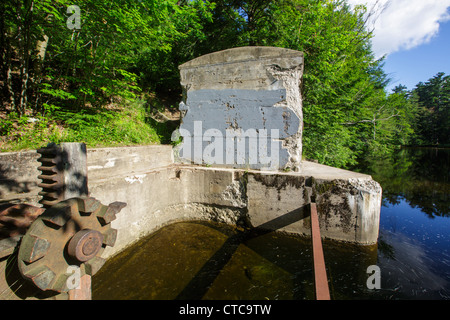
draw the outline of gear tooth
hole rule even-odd
[[[60,196],[60,192],[57,190],[53,190],[52,192],[44,191],[42,191],[38,192],[38,195],[45,197],[47,198],[45,199],[51,199],[58,200],[59,196]]]
[[[42,215],[42,219],[47,222],[48,222],[53,226],[57,228],[64,226],[71,217],[72,208],[71,208],[70,204],[65,203],[61,203],[61,205],[56,204]]]
[[[31,280],[37,287],[44,291],[48,289],[49,289],[51,283],[55,278],[55,273],[48,267],[44,265],[43,265],[38,266],[33,268],[29,268],[25,271],[24,276],[25,276]]]
[[[117,237],[117,230],[112,228],[109,228],[103,235],[103,245],[113,247],[116,241]]]
[[[38,161],[49,166],[57,164],[59,159],[57,158],[50,158],[50,157],[48,158],[42,157],[38,159]]]
[[[53,200],[55,199],[44,196],[42,200],[40,200],[40,203],[46,208],[47,208],[51,207],[61,201],[59,199]]]
[[[70,276],[71,275],[65,274],[60,274],[54,282],[51,287],[52,290],[60,293],[64,292],[68,292],[69,290],[67,286],[67,281]]]
[[[100,257],[96,256],[84,263],[85,269],[86,274],[93,276],[94,274],[98,272],[99,269],[103,266],[106,261],[106,260]]]
[[[88,215],[100,208],[101,204],[98,200],[92,197],[84,197],[82,198],[78,198],[78,209],[81,214]]]
[[[37,153],[41,154],[42,155],[47,155],[56,156],[58,151],[58,147],[56,144],[52,143],[51,143],[47,145],[47,147],[37,149]]]
[[[50,290],[62,293],[68,292],[70,285],[67,281],[70,275],[66,274],[66,267],[74,262],[68,248],[72,242],[79,238],[73,238],[85,229],[87,237],[73,243],[79,245],[87,261],[77,258],[83,274],[94,275],[107,261],[100,256],[106,246],[114,246],[117,236],[117,230],[107,225],[116,218],[116,214],[127,204],[119,202],[115,202],[106,207],[93,197],[83,197],[64,200],[45,210],[33,223],[23,237],[19,248],[18,259],[18,268],[24,278],[31,281],[35,286],[44,291]],[[81,227],[78,231],[72,230],[72,221]],[[70,227],[68,232],[62,232],[64,226]],[[86,229],[89,225],[94,229]]]
[[[114,202],[110,204],[109,204],[108,208],[109,208],[115,212],[115,214],[118,214],[123,208],[127,206],[127,203],[121,202]]]
[[[101,224],[103,226],[110,223],[111,222],[116,219],[116,217],[115,210],[114,210],[109,207],[103,206],[96,214],[97,218]]]
[[[32,263],[38,260],[44,256],[48,251],[50,244],[46,239],[40,238],[36,236],[30,235],[25,236],[21,243],[19,256],[21,260],[27,263]]]
[[[105,225],[115,220],[116,218],[116,214],[120,212],[127,204],[123,202],[114,202],[107,206],[108,207],[104,206],[96,214],[99,221],[102,225]]]

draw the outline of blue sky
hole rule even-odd
[[[400,84],[407,86],[409,90],[414,88],[420,81],[425,82],[439,72],[443,72],[447,75],[450,75],[450,21],[440,24],[439,33],[428,42],[408,50],[397,51],[389,55],[385,61],[384,70],[393,81],[389,86],[390,89]]]
[[[369,11],[374,12],[366,26],[373,30],[374,37],[372,40],[374,53],[378,57],[386,55],[384,70],[392,80],[389,90],[400,84],[405,85],[410,90],[414,88],[417,83],[426,81],[441,71],[450,76],[450,0],[347,0],[350,5],[362,4],[366,5]]]

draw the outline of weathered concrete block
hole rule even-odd
[[[373,244],[377,242],[379,230],[379,224],[382,194],[380,185],[372,179],[363,177],[357,177],[346,179],[341,179],[337,176],[336,179],[313,179],[312,185],[320,222],[326,236],[330,239],[348,241],[363,244]]]
[[[63,154],[64,174],[64,183],[65,187],[64,192],[64,199],[69,199],[74,197],[87,196],[88,194],[88,185],[87,181],[88,177],[87,166],[87,149],[85,143],[61,143],[60,147]]]
[[[310,202],[310,190],[306,186],[306,177],[283,174],[270,174],[253,172],[249,172],[248,177],[247,191],[248,203],[248,223],[253,227],[268,230],[274,230],[293,233],[310,235],[310,223],[308,207],[307,206]]]
[[[289,168],[299,172],[301,162],[302,148],[302,131],[303,121],[300,85],[303,69],[303,53],[293,50],[270,47],[242,47],[217,52],[199,57],[180,66],[181,83],[184,89],[184,98],[180,106],[182,113],[182,122],[178,133],[183,138],[183,142],[176,151],[181,161],[238,168],[275,170]]]
[[[380,185],[367,175],[348,171],[304,161],[304,173],[281,173],[273,174],[249,172],[247,189],[248,203],[248,223],[253,227],[310,235],[309,203],[313,202],[317,203],[317,208],[322,236],[330,239],[361,244],[375,244],[378,239],[379,225],[382,191]]]

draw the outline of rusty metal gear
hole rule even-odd
[[[22,239],[18,254],[18,263],[19,269],[24,278],[30,280],[39,288],[45,291],[50,290],[58,292],[68,292],[67,281],[71,274],[68,270],[68,266],[79,265],[81,276],[87,274],[92,276],[102,267],[105,261],[101,255],[107,245],[111,247],[115,244],[117,231],[110,226],[110,222],[114,220],[117,214],[127,204],[120,202],[115,202],[106,207],[93,197],[81,197],[61,201],[48,209],[34,221]]]

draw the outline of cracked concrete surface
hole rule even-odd
[[[179,162],[205,164],[236,168],[301,171],[303,117],[302,112],[302,100],[300,88],[303,71],[303,53],[293,50],[270,47],[242,47],[217,52],[197,58],[180,66],[181,83],[184,89],[183,100],[179,105],[183,120],[179,129],[184,142],[179,146]]]

